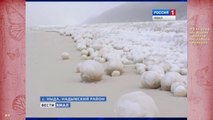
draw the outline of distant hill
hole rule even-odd
[[[153,2],[132,2],[130,3],[126,3],[119,6],[106,11],[100,15],[96,17],[91,18],[86,20],[84,23],[88,24],[101,23],[127,22],[139,22],[148,21],[152,21],[152,9],[158,8],[167,9],[176,9],[177,16],[177,20],[181,20],[186,19],[187,13],[187,3],[185,2],[157,2],[159,3]]]

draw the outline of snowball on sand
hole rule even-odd
[[[70,58],[70,54],[66,52],[63,52],[61,56],[63,60],[68,60]]]
[[[104,69],[102,65],[98,62],[97,62],[94,60],[86,60],[86,61],[80,64],[80,69],[81,79],[86,82],[90,82],[99,81],[101,80],[104,73]]]
[[[123,117],[153,117],[158,115],[159,113],[158,109],[153,99],[149,96],[143,92],[139,91],[135,91],[137,92],[133,92],[122,95],[117,102],[115,106],[115,111],[116,115]]]

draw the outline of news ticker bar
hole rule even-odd
[[[77,102],[105,102],[107,101],[107,97],[105,96],[41,96],[40,99],[40,108],[71,108],[71,104]]]
[[[105,102],[107,101],[107,97],[105,96],[41,96],[40,98],[40,102]]]

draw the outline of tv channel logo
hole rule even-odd
[[[153,9],[152,12],[152,17],[154,21],[165,21],[176,20],[176,9]]]

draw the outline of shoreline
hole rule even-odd
[[[80,52],[76,50],[75,44],[71,38],[67,36],[61,36],[57,33],[48,32],[40,31],[35,31],[27,30],[27,41],[26,45],[27,53],[27,105],[27,117],[54,117],[58,116],[65,117],[69,116],[76,117],[89,117],[87,116],[96,117],[102,116],[105,117],[116,117],[113,111],[114,105],[120,96],[126,93],[140,90],[151,96],[155,101],[159,109],[160,113],[159,117],[187,117],[187,97],[174,97],[171,92],[167,91],[162,91],[158,89],[140,89],[140,75],[138,75],[132,65],[126,65],[124,70],[124,74],[118,77],[112,77],[104,75],[103,79],[99,82],[93,83],[87,83],[81,82],[80,74],[75,72],[78,63],[82,62]],[[103,103],[73,103],[71,108],[65,109],[41,109],[39,105],[39,97],[44,95],[51,96],[49,95],[60,96],[91,95],[98,95],[107,96],[109,102]],[[61,60],[61,52],[68,51],[72,57],[68,60]]]

